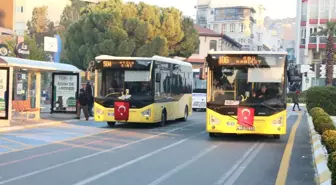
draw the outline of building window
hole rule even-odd
[[[217,51],[217,41],[215,40],[210,40],[210,50],[214,49],[212,50]]]
[[[230,32],[235,32],[235,24],[230,24]]]
[[[222,33],[225,33],[226,31],[226,24],[222,24]]]
[[[23,6],[17,6],[16,8],[16,12],[19,13],[23,13]]]
[[[196,48],[195,53],[195,54],[199,54],[199,50],[201,41],[199,38],[199,43]]]
[[[218,24],[214,24],[213,26],[213,30],[216,32],[219,32],[218,28]]]
[[[244,32],[244,24],[242,22],[240,25],[240,32]]]

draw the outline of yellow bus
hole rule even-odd
[[[96,56],[95,67],[95,90],[94,117],[95,121],[102,122],[107,122],[110,127],[114,126],[116,122],[131,123],[157,123],[161,126],[165,125],[167,121],[174,120],[179,120],[186,121],[192,112],[192,90],[193,74],[191,64],[180,60],[159,56],[155,56],[146,58],[142,57],[119,57],[104,55]]]
[[[271,135],[278,140],[281,135],[286,134],[286,96],[287,66],[287,52],[247,51],[210,51],[207,56],[205,66],[201,69],[201,73],[207,69],[207,95],[206,118],[206,129],[210,137],[214,137],[218,134],[254,134]],[[204,75],[199,75],[202,80]]]

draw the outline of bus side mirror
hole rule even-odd
[[[200,73],[199,78],[201,80],[205,80],[205,68],[201,67],[203,68],[200,68],[199,75]]]
[[[160,83],[161,81],[161,74],[159,73],[157,73],[155,79],[156,82]]]

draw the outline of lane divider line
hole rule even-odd
[[[309,114],[306,114],[306,115],[308,122],[309,129],[310,135],[311,145],[313,157],[313,164],[316,174],[316,184],[321,185],[331,185],[331,173],[328,167],[328,157],[321,142],[321,136],[315,131],[313,123],[312,118]]]
[[[279,169],[277,176],[275,185],[286,185],[286,182],[289,168],[291,156],[294,144],[296,133],[298,127],[301,122],[302,118],[302,116],[301,112],[299,112],[297,121],[296,121],[292,127],[287,143],[283,154]]]
[[[183,143],[201,134],[206,133],[206,131],[202,131],[192,136],[171,144],[167,146],[161,148],[154,151],[138,157],[132,160],[117,166],[109,169],[109,170],[106,171],[95,175],[81,181],[74,184],[72,185],[84,185],[92,182],[107,175],[109,175],[117,171],[136,163],[140,161],[150,157],[156,154],[166,150],[182,144]]]
[[[193,123],[193,124],[186,125],[181,127],[172,129],[165,132],[148,137],[138,140],[131,142],[115,147],[99,152],[98,152],[81,157],[65,162],[54,165],[35,171],[22,175],[17,176],[0,182],[0,185],[4,184],[18,180],[35,175],[54,169],[60,167],[70,164],[80,161],[106,153],[122,148],[138,143],[155,138],[168,132],[174,132],[182,129],[185,128],[193,126],[193,125],[197,123]]]
[[[193,158],[180,165],[174,168],[165,174],[155,180],[148,185],[157,185],[161,183],[173,175],[177,173],[185,168],[191,164],[195,162],[200,159],[206,155],[211,152],[219,146],[220,145],[213,145],[215,146],[211,146],[201,152],[197,155],[192,157]]]
[[[215,185],[221,185],[227,181],[230,177],[248,157],[252,153],[254,152],[261,143],[259,140],[258,142],[252,145],[244,154],[239,160],[235,162],[233,166],[225,173],[220,177],[218,181],[213,184]]]

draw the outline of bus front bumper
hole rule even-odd
[[[119,120],[115,120],[114,113],[114,109],[112,108],[107,108],[95,103],[94,108],[94,120],[98,122],[118,122],[137,123],[154,123],[158,122],[153,120],[153,105],[150,105],[140,109],[129,109],[129,119],[120,121]]]
[[[273,135],[286,135],[286,110],[283,111],[271,116],[266,117],[256,116],[255,115],[254,120],[253,127],[245,127],[238,124],[236,117],[232,117],[220,114],[207,108],[206,113],[206,128],[207,132],[211,133],[244,134],[250,134]]]

